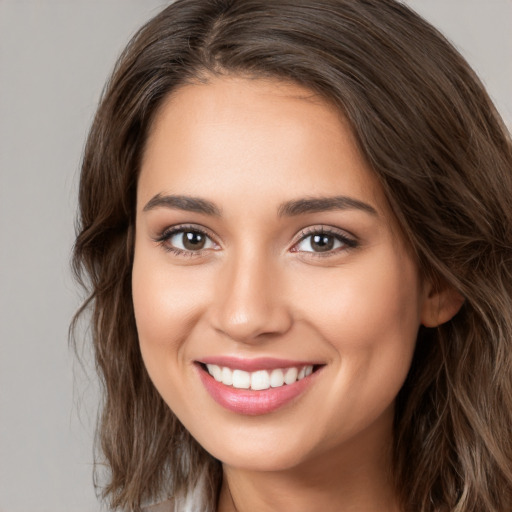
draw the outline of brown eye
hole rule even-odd
[[[321,234],[311,236],[310,245],[313,251],[318,252],[323,252],[328,251],[333,249],[335,241],[335,238],[331,235]]]
[[[308,234],[303,233],[302,239],[294,246],[293,251],[295,252],[318,253],[337,253],[339,250],[353,248],[359,245],[357,241],[338,232],[334,233],[321,230],[313,231]]]
[[[217,246],[207,234],[198,230],[186,229],[176,229],[171,232],[166,234],[159,239],[163,242],[168,249],[179,252],[188,253],[199,252],[206,249],[215,249]]]
[[[190,250],[192,251],[196,250],[200,250],[204,248],[206,241],[206,237],[202,233],[189,231],[191,232],[184,232],[182,235],[182,242],[183,246],[186,250]]]

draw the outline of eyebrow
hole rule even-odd
[[[221,211],[215,204],[207,200],[201,198],[179,195],[167,195],[157,194],[144,206],[143,210],[144,212],[152,210],[159,207],[163,207],[193,212],[200,213],[212,216],[221,216]]]
[[[288,201],[282,204],[278,209],[278,217],[288,217],[301,215],[311,213],[336,210],[347,210],[354,209],[363,211],[372,215],[377,215],[377,211],[371,205],[356,199],[346,196],[335,196],[331,197],[304,198]],[[161,207],[205,214],[205,215],[221,217],[221,211],[213,202],[197,197],[181,195],[167,195],[157,194],[144,206],[143,211],[146,212]]]
[[[376,209],[364,202],[347,196],[335,196],[331,197],[305,198],[289,201],[281,205],[278,211],[279,217],[288,216],[294,216],[311,213],[336,210],[348,210],[352,209],[361,210],[372,215],[378,216]]]

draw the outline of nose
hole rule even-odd
[[[215,298],[211,308],[210,315],[211,322],[214,329],[233,340],[245,343],[260,342],[284,334],[291,328],[292,318],[285,295],[281,286],[280,270],[263,256],[253,253],[238,258],[234,261],[226,262],[225,266],[222,271],[218,274]]]

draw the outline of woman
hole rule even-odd
[[[77,274],[87,278],[91,294],[81,311],[91,308],[96,360],[104,383],[105,399],[98,429],[103,461],[109,470],[103,493],[113,509],[140,510],[141,504],[162,501],[157,510],[315,510],[504,512],[512,507],[512,155],[509,135],[478,79],[457,52],[434,29],[405,6],[392,0],[177,0],[142,28],[123,53],[102,99],[85,150],[80,187],[80,216],[74,263]]]

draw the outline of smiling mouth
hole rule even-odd
[[[295,367],[281,368],[276,368],[272,370],[259,370],[251,372],[238,369],[233,369],[226,366],[221,366],[213,364],[202,364],[201,366],[218,382],[236,389],[248,389],[256,391],[266,390],[270,388],[279,388],[283,386],[290,385],[307,377],[320,367],[318,365],[307,365]]]
[[[231,367],[214,363],[213,361],[203,362],[196,361],[196,367],[203,385],[212,398],[225,409],[240,414],[253,416],[271,413],[296,400],[312,386],[321,370],[326,364],[309,364],[301,363],[296,366],[291,366],[287,363],[281,367],[276,367],[277,361],[261,364],[262,360],[260,362],[254,361],[247,361],[241,362],[240,366],[245,366],[245,370],[233,366],[237,366],[231,361]]]

